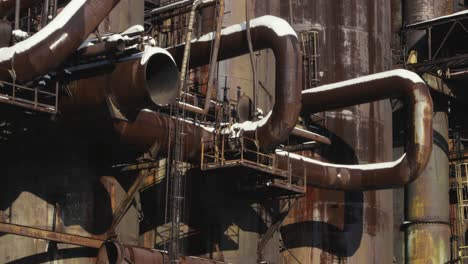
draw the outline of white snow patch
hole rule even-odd
[[[142,64],[140,65],[145,65],[152,56],[156,54],[161,53],[166,55],[171,58],[171,60],[175,63],[174,59],[168,51],[162,48],[158,47],[148,47],[143,53],[143,55],[140,62]]]
[[[350,85],[364,83],[373,81],[383,79],[394,77],[399,77],[410,80],[414,83],[425,83],[416,73],[406,70],[400,69],[396,69],[398,70],[393,70],[375,74],[365,76],[345,81],[326,85],[321,86],[305,90],[302,92],[303,94],[312,93],[317,93],[345,87]]]
[[[288,157],[291,159],[298,160],[320,166],[325,167],[329,167],[346,169],[355,170],[361,170],[366,171],[371,170],[388,169],[393,168],[399,165],[406,157],[406,153],[401,156],[398,160],[390,162],[374,163],[370,164],[348,165],[343,165],[323,162],[292,153],[282,150],[276,150],[275,155]]]
[[[143,33],[144,31],[144,27],[141,25],[135,25],[122,32],[121,35],[125,35]]]
[[[241,137],[244,131],[254,131],[261,127],[265,125],[271,116],[272,115],[272,111],[270,111],[265,117],[257,121],[246,121],[242,123],[236,123],[231,126],[231,135],[234,137]]]
[[[125,39],[121,36],[123,35],[118,34],[114,34],[112,35],[104,41],[109,42],[113,42],[122,41]]]
[[[289,23],[282,19],[274,16],[267,15],[257,18],[250,20],[250,28],[255,28],[260,26],[264,26],[269,28],[273,30],[279,37],[290,35],[297,37],[296,33]],[[243,23],[230,26],[226,28],[221,31],[221,35],[229,35],[238,32],[246,30],[246,22],[241,22]],[[199,42],[210,41],[214,39],[215,32],[211,32],[204,35],[199,38],[192,41],[193,42]]]
[[[27,32],[17,29],[15,30],[13,30],[12,33],[13,37],[19,38],[20,39],[25,39],[29,37],[29,34]]]

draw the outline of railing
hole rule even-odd
[[[4,81],[0,81],[0,103],[4,103],[17,106],[24,108],[41,112],[49,113],[54,114],[58,112],[59,82],[55,83],[55,88],[53,92],[45,91],[37,87],[33,88],[28,87]]]
[[[284,167],[279,166],[278,160],[274,154],[268,154],[261,152],[260,147],[257,140],[243,137],[237,138],[230,138],[224,135],[215,140],[202,142],[201,161],[201,170],[209,170],[239,166],[248,167],[265,173],[269,175],[273,178],[271,184],[278,187],[298,190],[301,192],[305,191],[306,180],[305,179],[305,169],[304,174],[298,175],[293,175],[289,162],[286,164],[280,164]]]
[[[222,167],[238,163],[244,163],[254,164],[264,168],[286,173],[288,172],[277,168],[276,160],[274,155],[262,153],[257,140],[243,137],[239,138],[229,138],[226,136],[221,136],[220,140],[206,141],[202,143],[202,158],[201,163],[202,169],[207,169],[215,167]],[[206,147],[210,145],[210,149]]]

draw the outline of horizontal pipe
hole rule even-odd
[[[301,138],[310,140],[318,142],[323,144],[330,145],[331,143],[330,139],[326,137],[309,131],[295,126],[291,134],[295,136],[301,137]]]
[[[148,110],[141,110],[138,114],[134,121],[114,120],[114,127],[120,139],[121,143],[138,152],[150,150],[153,153],[158,153],[163,156],[167,156],[169,148],[173,148],[175,144],[174,133],[176,126],[176,119],[169,116]],[[203,125],[186,120],[181,120],[184,132],[183,155],[183,161],[194,163],[199,161],[201,156],[201,142],[213,140],[213,135],[214,129],[209,127],[204,127]]]
[[[297,173],[302,175],[306,170],[307,184],[312,186],[350,191],[372,190],[402,187],[414,180],[419,176],[428,163],[432,148],[432,123],[433,105],[429,90],[422,79],[414,73],[404,70],[395,70],[367,76],[351,80],[323,86],[303,91],[303,113],[311,114],[384,99],[394,97],[399,97],[406,101],[409,119],[406,149],[406,153],[396,161],[390,162],[356,165],[344,165],[328,163],[315,160],[295,154],[280,150],[275,151],[279,162],[285,169],[290,162],[293,174]]]
[[[276,58],[275,91],[275,101],[272,111],[259,121],[239,123],[233,125],[237,135],[252,138],[257,138],[261,147],[265,150],[271,150],[281,143],[285,142],[297,123],[301,107],[301,92],[303,85],[303,75],[302,54],[296,33],[288,23],[282,19],[271,16],[264,16],[251,20],[251,34],[253,41],[253,49],[257,51],[265,49],[271,49]],[[218,61],[234,58],[249,53],[246,34],[246,22],[236,25],[230,26],[222,30],[219,48],[221,52],[218,57]],[[189,67],[193,68],[210,64],[211,50],[216,32],[212,32],[192,42]],[[183,58],[185,44],[167,49],[175,59],[176,63],[180,66]]]
[[[149,263],[154,264],[159,264],[170,263],[167,251],[163,251],[127,245],[125,245],[116,241],[106,241],[100,249],[98,250],[97,263],[101,264],[122,264],[126,263],[143,264]],[[225,263],[214,260],[188,256],[181,256],[177,262],[181,264],[220,264]]]
[[[4,233],[27,237],[68,244],[72,245],[88,247],[93,248],[100,248],[104,241],[100,239],[69,234],[62,233],[31,227],[5,223],[0,223],[0,233]]]
[[[31,37],[11,47],[0,49],[0,80],[5,81],[11,81],[13,77],[10,75],[9,70],[13,70],[16,80],[22,83],[29,81],[54,69],[66,61],[98,26],[102,21],[120,1],[118,0],[72,0],[52,22]]]
[[[159,7],[153,9],[145,13],[145,17],[147,18],[153,16],[158,16],[162,14],[168,13],[182,8],[186,8],[193,4],[195,0],[182,0],[177,2],[176,2]],[[210,6],[216,3],[216,0],[201,0],[200,3],[200,7],[205,7]]]
[[[91,112],[100,108],[106,103],[106,97],[110,97],[112,101],[119,110],[130,117],[136,114],[140,109],[153,107],[158,104],[164,105],[169,104],[174,102],[178,94],[178,78],[179,74],[177,66],[169,53],[164,49],[153,47],[147,47],[145,51],[120,60],[113,64],[104,66],[99,75],[71,82],[68,87],[71,96],[62,98],[60,102],[62,113],[68,113]]]

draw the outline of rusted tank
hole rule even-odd
[[[283,263],[292,263],[297,259],[302,263],[335,263],[341,261],[347,263],[393,263],[392,236],[392,190],[347,193],[308,188],[306,197],[299,200],[295,208],[284,222],[281,233],[287,249],[282,253]],[[390,39],[391,35],[390,2],[381,0],[375,1],[328,1],[324,0],[312,1],[293,1],[281,1],[280,12],[282,18],[291,19],[297,32],[318,31],[318,58],[320,84],[332,83],[386,70],[390,68]],[[318,125],[326,128],[334,144],[322,154],[325,158],[334,162],[353,164],[388,161],[392,160],[391,123],[391,109],[388,101],[381,101],[322,114],[326,118]]]

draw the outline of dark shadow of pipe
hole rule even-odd
[[[97,254],[98,249],[86,248],[83,247],[79,248],[61,249],[54,252],[46,252],[33,255],[14,260],[4,264],[34,264],[45,263],[56,260],[61,260],[83,258],[95,258]]]

